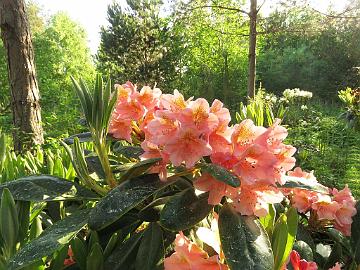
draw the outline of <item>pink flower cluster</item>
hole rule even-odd
[[[231,199],[234,207],[238,212],[244,215],[254,215],[261,217],[268,214],[269,204],[281,202],[285,196],[290,196],[292,202],[299,211],[304,213],[310,210],[315,211],[319,219],[333,222],[336,228],[349,236],[352,217],[356,212],[355,201],[347,187],[343,191],[331,190],[326,194],[300,189],[283,189],[279,187],[292,179],[300,179],[310,184],[317,184],[316,180],[312,173],[303,172],[300,168],[290,171],[295,165],[295,160],[293,156],[296,151],[294,147],[283,142],[288,133],[278,120],[269,128],[255,125],[251,120],[247,119],[236,125],[230,126],[231,117],[229,112],[219,100],[214,100],[211,106],[204,98],[186,100],[176,89],[173,94],[162,94],[159,89],[146,86],[139,92],[133,84],[129,82],[121,86],[117,85],[119,95],[117,104],[112,116],[109,131],[115,138],[124,139],[130,142],[136,137],[145,151],[141,158],[162,158],[161,162],[156,166],[152,168],[152,172],[159,173],[161,179],[166,181],[167,165],[171,163],[176,166],[184,164],[188,168],[192,168],[203,156],[209,156],[212,162],[221,166],[232,172],[240,179],[241,184],[238,189],[217,180],[205,172],[193,184],[198,190],[209,192],[208,204],[217,205],[225,195]]]
[[[293,204],[298,210],[301,213],[305,213],[311,211],[317,215],[317,220],[322,220],[332,222],[334,223],[334,227],[343,233],[348,236],[351,234],[351,230],[352,216],[356,215],[356,210],[355,206],[356,202],[349,189],[346,185],[343,190],[339,191],[335,188],[330,190],[327,194],[307,190],[293,189],[290,196]],[[289,177],[297,177],[302,179],[306,179],[311,183],[316,183],[316,179],[312,172],[308,173],[304,172],[299,168],[295,168],[294,172],[288,172]]]
[[[211,257],[209,257],[208,253],[192,242],[181,232],[176,236],[175,243],[175,252],[169,257],[165,258],[164,265],[165,270],[226,270],[230,269],[226,265],[221,263],[217,254]]]

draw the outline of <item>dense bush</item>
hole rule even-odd
[[[177,90],[172,94],[162,94],[158,88],[143,87],[140,91],[129,82],[112,90],[111,82],[104,83],[98,75],[94,86],[90,91],[83,81],[74,83],[90,132],[69,137],[63,144],[77,177],[72,181],[53,175],[30,176],[3,183],[0,187],[2,195],[0,207],[1,267],[7,269],[127,269],[147,270],[160,269],[252,269],[256,263],[256,269],[280,270],[287,266],[291,269],[302,267],[325,269],[356,269],[360,261],[357,249],[359,242],[359,208],[347,187],[342,190],[330,189],[317,182],[314,173],[295,168],[294,147],[284,143],[288,131],[276,120],[267,128],[255,125],[249,118],[234,126],[230,126],[230,113],[218,99],[210,105],[205,99],[186,100]],[[264,116],[262,112],[254,115],[257,120]]]

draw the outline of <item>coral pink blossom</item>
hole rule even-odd
[[[138,98],[139,103],[143,105],[147,110],[152,110],[154,107],[159,106],[160,102],[161,90],[157,88],[152,89],[148,86],[144,86],[141,90],[139,94],[137,100]]]
[[[234,146],[234,154],[237,155],[242,155],[245,150],[254,143],[255,139],[260,135],[266,131],[266,128],[257,126],[255,126],[252,120],[246,119],[239,124],[234,126],[234,131],[231,138],[232,142]]]
[[[329,195],[323,194],[318,194],[318,197],[316,202],[312,205],[312,210],[313,208],[316,212],[319,220],[334,220],[336,212],[339,210],[340,206],[336,201],[332,201],[331,197]]]
[[[280,191],[273,187],[269,186],[260,186],[256,187],[250,186],[243,186],[242,184],[241,191],[237,196],[232,198],[234,202],[233,203],[235,210],[239,212],[243,215],[255,215],[259,217],[267,216],[269,209],[269,204],[279,203],[283,200],[284,196]]]
[[[190,127],[196,129],[200,132],[204,134],[209,134],[217,128],[219,121],[216,115],[210,112],[209,104],[205,99],[200,98],[190,102],[188,106],[179,114],[179,120],[182,124],[183,127]]]
[[[317,197],[318,193],[312,191],[299,189],[294,189],[293,192],[291,199],[293,206],[301,213],[305,213],[311,209],[312,204],[316,201],[317,201]]]
[[[164,146],[164,152],[168,154],[171,162],[176,166],[180,166],[183,161],[187,168],[192,168],[195,164],[201,157],[210,155],[212,151],[211,147],[206,141],[201,138],[201,134],[196,130],[189,128],[185,128],[179,130],[179,131],[174,138],[168,138],[169,142]]]
[[[277,164],[277,160],[275,156],[263,147],[259,145],[254,144],[246,149],[241,155],[237,156],[239,162],[234,166],[233,170],[240,178],[243,183],[249,185],[259,183],[275,184],[275,180],[276,170],[275,165]]]
[[[218,119],[219,123],[218,129],[221,130],[225,130],[228,126],[231,120],[231,118],[230,113],[228,109],[223,107],[223,103],[220,101],[216,99],[215,99],[212,104],[210,108],[210,112],[216,115]]]
[[[352,217],[357,213],[355,206],[356,202],[349,189],[347,185],[343,190],[339,191],[337,189],[333,189],[332,192],[333,196],[333,200],[339,204],[340,205],[338,210],[336,211],[335,216],[335,223],[334,227],[343,233],[347,236],[350,236],[351,232]]]
[[[307,262],[307,261],[300,258],[300,256],[297,251],[293,250],[290,254],[290,261],[292,266],[294,270],[317,270],[318,268],[315,262]]]
[[[137,90],[136,86],[129,82],[123,85],[115,85],[118,91],[117,103],[116,104],[110,120],[109,133],[113,135],[115,138],[124,139],[131,142],[132,122],[136,121],[145,132],[146,127],[146,123],[150,121],[153,117],[152,113],[155,109],[155,105],[159,105],[161,92],[158,88],[151,89],[150,87],[146,86],[142,89],[140,93]],[[147,120],[144,124],[143,120]]]
[[[219,262],[218,256],[214,256],[209,258],[208,254],[194,243],[193,243],[186,237],[185,237],[182,232],[176,236],[175,243],[175,252],[169,257],[165,258],[164,263],[164,269],[167,270],[228,270],[227,266]]]
[[[156,110],[154,119],[149,122],[147,126],[148,135],[147,139],[152,141],[152,142],[157,144],[162,145],[166,144],[169,140],[169,138],[174,138],[176,135],[180,127],[178,121],[173,119],[170,112],[164,111],[157,111]]]
[[[112,136],[118,139],[124,139],[131,143],[132,141],[131,137],[132,129],[131,121],[129,120],[117,120],[113,119],[110,123],[109,128],[109,133],[113,135]]]
[[[160,102],[161,100],[161,104],[165,109],[170,110],[176,112],[180,111],[186,108],[191,99],[185,101],[184,96],[181,94],[180,94],[178,90],[174,90],[174,94],[163,94],[161,97]]]
[[[202,191],[209,191],[209,194],[208,203],[212,205],[216,205],[220,203],[222,198],[226,195],[231,197],[231,194],[235,194],[237,193],[237,189],[230,186],[222,182],[215,179],[210,175],[206,173],[205,173],[197,179],[194,183],[195,188]]]
[[[166,181],[167,177],[167,169],[166,167],[169,162],[169,157],[167,154],[160,150],[158,146],[148,141],[143,141],[141,145],[145,152],[139,157],[142,159],[161,158],[161,162],[160,160],[156,165],[151,167],[149,173],[158,173],[161,181]]]

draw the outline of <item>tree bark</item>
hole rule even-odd
[[[40,98],[34,62],[34,54],[28,20],[26,14],[24,0],[0,0],[0,23],[1,35],[6,51],[7,56],[8,74],[11,92],[11,100],[14,128],[13,136],[14,138],[14,149],[17,151],[23,151],[30,148],[34,145],[43,143],[43,130],[41,124],[41,108],[39,102]]]
[[[255,95],[255,89],[256,67],[256,45],[257,33],[256,29],[257,19],[257,0],[251,0],[250,10],[249,15],[250,19],[249,28],[249,51],[248,58],[249,62],[248,71],[248,97],[253,98]]]

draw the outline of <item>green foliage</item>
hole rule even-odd
[[[52,16],[48,22],[45,22],[40,13],[40,8],[31,1],[27,8],[32,33],[36,68],[38,83],[41,95],[42,117],[44,127],[47,136],[58,136],[64,133],[73,133],[79,130],[80,126],[78,123],[79,113],[79,104],[75,94],[72,90],[72,84],[70,78],[70,74],[77,77],[81,76],[88,81],[94,76],[95,72],[89,49],[87,45],[87,39],[85,31],[65,13],[58,13]],[[11,128],[10,101],[10,93],[7,74],[7,62],[5,56],[5,50],[0,40],[0,121],[1,125],[8,133]]]
[[[241,101],[240,108],[239,112],[236,112],[236,119],[238,123],[246,119],[251,119],[256,125],[265,126],[271,126],[274,122],[276,118],[283,119],[285,115],[287,109],[283,103],[277,102],[277,97],[273,95],[268,95],[260,88],[253,99],[248,100],[248,104],[244,105]]]
[[[262,26],[267,34],[263,39],[260,49],[258,60],[258,73],[261,81],[266,89],[279,93],[287,88],[298,88],[309,90],[323,98],[334,99],[337,91],[346,85],[356,87],[359,81],[359,75],[357,70],[359,53],[359,43],[353,43],[360,35],[359,25],[356,18],[359,14],[359,9],[355,8],[342,17],[327,17],[306,6],[292,5],[285,6],[280,10],[274,12],[263,22]]]
[[[315,170],[317,179],[323,184],[327,186],[341,188],[347,183],[350,187],[355,197],[359,198],[360,194],[360,186],[358,180],[360,177],[359,157],[360,159],[360,141],[359,133],[353,130],[344,128],[344,123],[337,118],[340,113],[340,109],[336,103],[328,104],[317,100],[307,104],[308,108],[304,110],[298,107],[292,107],[288,110],[284,120],[284,124],[288,125],[288,129],[289,135],[286,141],[296,147],[298,151],[295,156],[300,167],[307,170]]]
[[[196,196],[193,189],[187,189],[172,197],[165,205],[160,214],[160,222],[161,226],[169,230],[176,232],[185,230],[190,228],[197,224],[201,221],[209,214],[213,207],[213,206],[208,204],[208,194],[201,194],[200,196]],[[174,215],[175,212],[178,215]]]
[[[340,100],[343,102],[346,107],[347,111],[341,115],[347,121],[348,127],[360,130],[360,88],[355,89],[347,88],[344,90],[339,91],[338,95]]]
[[[18,253],[12,258],[8,267],[9,270],[13,270],[20,269],[42,258],[51,254],[65,245],[86,225],[87,221],[87,215],[89,211],[88,209],[84,209],[79,211],[64,219],[51,226],[46,230],[37,238],[33,241],[28,244]]]
[[[234,211],[230,205],[226,205],[222,207],[219,216],[219,225],[220,237],[227,263],[231,269],[237,270],[245,269],[274,270],[274,259],[269,239],[264,229],[258,220],[251,216],[242,216]]]
[[[162,4],[162,0],[126,0],[128,7],[125,9],[115,2],[108,7],[108,18],[110,25],[101,29],[101,43],[97,58],[98,69],[105,74],[111,74],[112,78],[117,82],[124,82],[129,80],[142,85],[147,84],[157,84],[161,87],[165,87],[173,78],[176,74],[175,69],[179,60],[175,55],[176,46],[174,43],[176,38],[171,30],[168,18],[162,18],[159,14]]]

